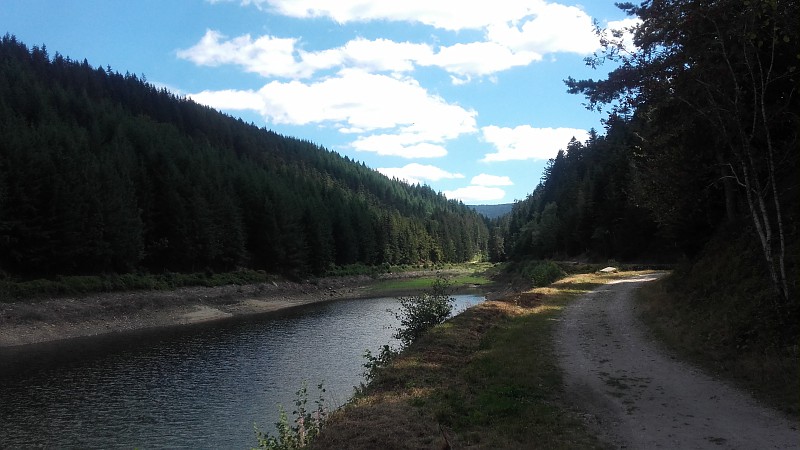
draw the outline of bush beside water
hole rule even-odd
[[[409,346],[427,331],[446,320],[452,312],[455,299],[449,296],[450,282],[442,275],[438,273],[431,289],[418,295],[399,298],[400,306],[398,310],[390,311],[400,323],[393,336],[401,342],[399,349],[393,349],[388,345],[383,346],[376,357],[367,349],[364,355],[366,361],[363,365],[366,370],[364,375],[367,382],[371,381],[379,371],[386,367],[401,351]],[[306,448],[322,430],[329,413],[327,406],[322,396],[325,391],[321,383],[318,387],[320,394],[319,400],[315,401],[316,408],[312,411],[307,410],[308,391],[305,383],[297,393],[295,404],[297,409],[293,411],[294,420],[291,424],[284,408],[279,404],[280,419],[276,424],[277,435],[263,432],[256,427],[256,435],[259,449],[276,450],[290,450]]]

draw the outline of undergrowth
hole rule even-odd
[[[566,273],[558,264],[552,261],[532,260],[525,260],[517,262],[513,262],[509,264],[506,270],[511,277],[519,277],[535,287],[541,287],[546,286],[564,277]]]
[[[763,401],[797,417],[800,412],[800,374],[798,368],[798,343],[800,339],[797,300],[783,303],[772,288],[758,249],[747,236],[728,233],[720,236],[708,244],[703,254],[694,263],[683,262],[670,277],[648,285],[641,292],[642,317],[661,340],[687,358],[717,375],[731,380],[754,394]]]

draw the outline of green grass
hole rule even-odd
[[[432,277],[404,278],[383,280],[370,285],[370,289],[374,292],[408,291],[422,289],[427,289],[431,287],[436,277]]]
[[[450,284],[451,288],[457,290],[461,288],[473,286],[484,286],[494,282],[489,278],[491,272],[495,266],[487,263],[474,264],[452,265],[442,271],[445,275]],[[382,280],[371,284],[370,290],[377,295],[386,295],[399,292],[411,292],[421,290],[430,289],[437,277],[437,271],[431,269],[429,275],[409,277],[401,277]]]
[[[314,448],[374,448],[379,443],[400,443],[391,448],[438,448],[444,444],[445,435],[453,448],[606,448],[584,426],[580,416],[572,410],[563,396],[562,376],[554,350],[553,336],[558,317],[565,305],[572,299],[622,274],[602,275],[592,274],[567,277],[547,287],[534,289],[501,301],[486,302],[470,309],[431,331],[413,344],[387,367],[378,371],[373,382],[357,395],[350,404],[334,414]]]
[[[435,281],[436,276],[427,276],[423,277],[385,280],[377,282],[371,285],[370,289],[376,292],[411,291],[429,289]],[[457,289],[464,286],[481,285],[486,285],[493,282],[487,278],[477,275],[462,275],[448,278],[452,288]]]

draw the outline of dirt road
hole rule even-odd
[[[649,338],[635,317],[633,293],[645,282],[654,280],[656,276],[640,276],[614,282],[584,296],[570,305],[564,312],[556,338],[560,361],[564,370],[568,394],[578,409],[584,412],[587,422],[608,442],[620,448],[639,449],[777,449],[800,448],[800,434],[797,423],[792,423],[778,413],[758,405],[748,395],[722,383],[671,356]]]

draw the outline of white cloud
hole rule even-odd
[[[263,98],[258,93],[251,90],[228,90],[212,91],[206,90],[199,93],[186,95],[191,99],[198,103],[222,110],[252,110],[264,114],[265,108],[265,103]]]
[[[479,174],[471,179],[470,185],[450,191],[444,191],[445,196],[451,199],[457,199],[466,203],[491,201],[500,200],[506,196],[506,191],[496,186],[510,186],[514,184],[508,176],[497,176],[486,174]]]
[[[215,66],[230,64],[241,66],[245,71],[272,78],[306,79],[320,71],[344,68],[358,69],[373,73],[386,72],[398,75],[414,71],[417,66],[439,67],[452,75],[455,84],[467,82],[475,76],[486,76],[516,67],[528,65],[543,58],[542,51],[537,51],[535,47],[514,49],[507,45],[492,41],[481,41],[455,44],[434,49],[431,45],[419,43],[397,42],[385,39],[370,40],[362,38],[351,40],[342,46],[315,52],[306,51],[298,47],[298,40],[291,38],[279,38],[267,35],[254,39],[248,34],[229,39],[218,31],[208,30],[198,43],[191,47],[177,52],[178,57],[191,61],[198,65]]]
[[[485,186],[507,186],[514,185],[509,176],[498,176],[486,174],[480,174],[474,177],[473,177],[470,184],[472,185]]]
[[[438,139],[453,138],[465,132],[475,131],[475,112],[446,102],[440,97],[431,94],[411,78],[400,79],[353,69],[341,71],[337,76],[306,84],[298,81],[284,82],[272,81],[257,92],[265,99],[268,118],[274,122],[300,125],[330,121],[343,123],[364,130],[389,129],[402,126],[405,132],[417,134],[426,139]]]
[[[351,147],[358,151],[372,152],[384,156],[397,156],[407,158],[436,158],[446,156],[448,152],[446,148],[441,145],[423,141],[419,136],[412,133],[404,133],[400,132],[395,134],[379,134],[362,136],[351,143]]]
[[[542,54],[558,52],[571,52],[581,54],[590,53],[598,48],[598,40],[594,31],[591,17],[578,7],[552,3],[536,2],[537,6],[532,8],[534,16],[523,20],[490,24],[487,28],[487,39],[504,46],[515,52],[532,52],[538,54]]]
[[[450,199],[457,199],[466,203],[492,201],[502,199],[506,194],[504,190],[496,187],[478,186],[468,186],[450,191],[445,191],[443,192],[446,197]]]
[[[229,0],[257,7],[271,13],[298,18],[325,18],[341,23],[373,21],[412,22],[446,30],[475,30],[483,34],[483,39],[440,45],[432,43],[398,42],[384,38],[374,39],[357,38],[335,47],[308,52],[300,39],[271,36],[252,37],[248,34],[230,38],[215,30],[208,30],[198,43],[187,49],[178,51],[178,56],[199,65],[213,66],[231,64],[272,79],[259,90],[204,91],[189,96],[197,101],[223,110],[253,110],[262,115],[268,123],[329,126],[354,137],[350,145],[354,150],[410,158],[432,158],[447,155],[447,141],[477,131],[476,111],[448,102],[424,88],[412,76],[418,67],[437,67],[447,72],[454,84],[468,83],[476,77],[489,77],[514,67],[529,65],[557,52],[590,53],[600,46],[589,17],[581,8],[538,0],[452,1],[408,0],[401,2],[361,0]],[[483,161],[498,161],[551,158],[574,136],[582,141],[587,135],[584,130],[522,126],[514,128],[488,127],[482,128],[483,140],[494,147],[495,152],[486,154]],[[610,28],[634,25],[631,19],[608,23]]]
[[[510,21],[526,16],[532,9],[544,3],[540,0],[495,0],[491,2],[481,1],[437,0],[406,0],[402,1],[362,0],[242,0],[243,5],[254,4],[264,9],[295,18],[313,18],[324,17],[340,23],[373,21],[377,20],[400,21],[420,23],[437,28],[449,30],[480,29],[491,23]]]
[[[382,20],[419,23],[446,30],[478,30],[484,33],[484,40],[457,43],[436,48],[424,43],[396,42],[385,39],[369,40],[360,37],[339,47],[309,53],[298,47],[298,40],[264,36],[254,40],[248,34],[225,41],[221,33],[211,30],[192,48],[178,52],[179,56],[204,65],[239,64],[249,71],[268,76],[277,76],[297,79],[311,76],[315,71],[345,67],[358,68],[374,72],[410,73],[417,66],[436,66],[448,71],[454,84],[462,84],[471,81],[473,77],[489,75],[542,60],[544,54],[562,52],[588,54],[599,48],[599,41],[594,32],[591,17],[578,7],[536,0],[454,1],[407,0],[400,2],[364,0],[241,0],[242,5],[255,5],[270,12],[298,18],[324,17],[342,23]]]
[[[407,77],[402,79],[350,69],[341,71],[337,76],[310,83],[295,81],[286,82],[272,81],[257,91],[242,90],[206,91],[188,96],[196,101],[223,110],[253,110],[262,115],[268,122],[297,125],[334,123],[342,133],[362,133],[351,145],[357,150],[407,157],[438,157],[446,155],[447,151],[442,144],[461,135],[476,132],[476,111],[449,103],[421,87],[417,81]],[[368,135],[378,130],[383,132]]]
[[[208,30],[198,43],[188,49],[177,51],[177,57],[191,61],[198,65],[215,66],[226,64],[233,64],[241,66],[248,72],[257,73],[266,77],[276,76],[294,78],[307,77],[314,73],[314,68],[306,64],[302,64],[296,60],[294,54],[297,40],[292,38],[279,38],[267,35],[253,40],[249,34],[243,35],[229,40],[220,32],[213,30]]]
[[[373,72],[405,73],[414,70],[416,61],[430,61],[433,56],[433,48],[426,44],[393,41],[385,39],[370,40],[358,37],[342,46],[315,52],[306,51],[298,47],[299,40],[294,38],[282,38],[266,35],[254,39],[248,34],[229,39],[217,30],[207,30],[204,36],[194,46],[177,52],[178,57],[192,62],[198,65],[215,66],[230,64],[241,66],[245,71],[258,74],[268,78],[277,77],[295,79],[309,78],[319,71],[341,68],[355,68]]]
[[[361,37],[348,42],[342,47],[336,50],[343,55],[342,59],[346,62],[348,66],[361,68],[372,71],[408,72],[414,70],[414,62],[428,59],[433,55],[433,50],[429,45],[409,42],[396,42],[386,39],[368,40]]]
[[[431,165],[424,165],[416,163],[412,163],[400,168],[378,168],[377,170],[387,176],[399,179],[404,180],[410,184],[423,184],[422,180],[437,181],[444,179],[455,179],[464,178],[464,175],[457,173],[452,173]]]
[[[545,160],[555,157],[559,149],[565,149],[570,140],[574,137],[582,142],[589,138],[587,130],[568,128],[534,128],[528,125],[523,125],[513,128],[509,128],[493,126],[489,126],[482,128],[483,139],[494,146],[496,152],[485,155],[483,161],[489,162],[494,161],[524,160],[528,159]]]
[[[509,48],[494,42],[473,42],[465,44],[457,44],[447,47],[442,47],[437,53],[427,60],[420,61],[420,65],[429,65],[441,67],[449,73],[462,76],[481,76],[496,73],[517,66],[524,66],[541,59],[541,55],[533,52],[526,52],[514,53]]]
[[[629,18],[631,17],[616,21],[612,21],[608,22],[606,29],[611,38],[614,34],[618,34],[618,37],[614,37],[619,43],[624,50],[630,52],[634,51],[636,47],[633,42],[633,35],[635,28],[643,22],[638,18]]]

